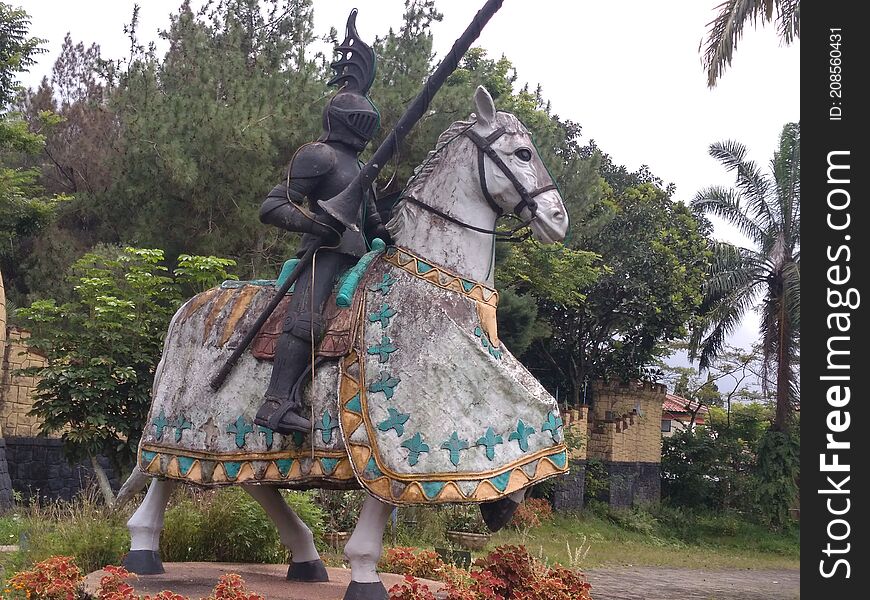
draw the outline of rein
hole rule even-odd
[[[516,236],[517,232],[531,224],[537,217],[537,203],[534,198],[543,193],[558,188],[554,183],[529,191],[525,187],[504,162],[492,146],[507,130],[501,126],[485,138],[468,128],[462,134],[469,138],[478,149],[477,165],[482,195],[499,218],[504,215],[503,209],[496,203],[487,186],[485,168],[485,158],[489,157],[508,179],[521,198],[520,202],[514,207],[511,217],[520,219],[520,224],[507,231],[482,228],[464,222],[411,196],[403,196],[402,199],[454,224],[473,231],[495,236],[497,241],[521,242],[531,236],[531,232]],[[532,215],[528,221],[523,221],[520,214],[527,207]]]

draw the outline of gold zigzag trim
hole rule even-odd
[[[221,484],[232,484],[248,482],[302,484],[316,480],[327,480],[335,482],[347,482],[356,479],[347,453],[342,452],[328,456],[317,456],[311,461],[307,473],[302,473],[302,459],[310,459],[310,455],[299,457],[284,457],[293,460],[286,474],[282,476],[277,460],[251,458],[237,461],[184,454],[175,454],[162,450],[149,450],[155,454],[147,463],[143,451],[149,452],[144,446],[139,453],[138,459],[140,466],[146,473],[190,482],[202,485]],[[210,481],[204,481],[202,461],[215,462]],[[338,459],[335,467],[327,474],[318,458],[329,458]],[[184,474],[178,458],[191,458],[191,463]],[[232,470],[227,463],[237,463],[237,470]]]
[[[481,283],[466,279],[432,262],[417,256],[405,248],[394,246],[387,249],[382,256],[384,261],[402,269],[418,278],[425,280],[439,287],[460,293],[476,301],[497,308],[499,295],[497,291]],[[425,264],[427,268],[420,272],[419,263]],[[463,280],[472,286],[469,290],[463,285]]]

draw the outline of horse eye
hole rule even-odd
[[[514,153],[519,159],[525,162],[529,162],[532,158],[532,152],[527,148],[518,148]]]

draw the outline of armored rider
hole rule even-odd
[[[312,362],[312,352],[324,334],[323,310],[338,276],[357,261],[367,250],[365,234],[347,229],[322,209],[316,201],[334,197],[351,183],[361,168],[359,155],[376,133],[379,126],[379,114],[367,95],[375,76],[375,53],[359,37],[355,27],[356,9],[348,17],[345,41],[335,49],[342,57],[331,65],[336,75],[327,83],[341,88],[328,102],[322,114],[323,131],[318,140],[304,145],[297,150],[290,161],[285,181],[275,186],[261,206],[260,222],[303,234],[297,256],[302,256],[310,247],[319,247],[314,259],[297,279],[281,335],[277,344],[270,382],[254,422],[280,433],[310,432],[311,421],[302,414],[302,391],[308,378],[304,376]],[[369,217],[361,230],[383,238],[384,233]],[[363,220],[365,202],[356,208],[359,222]],[[302,206],[307,198],[309,209]]]

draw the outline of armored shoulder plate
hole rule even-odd
[[[294,156],[290,168],[290,175],[291,179],[319,178],[332,172],[335,167],[336,161],[336,155],[335,150],[326,144],[317,142],[312,142],[301,147]]]

